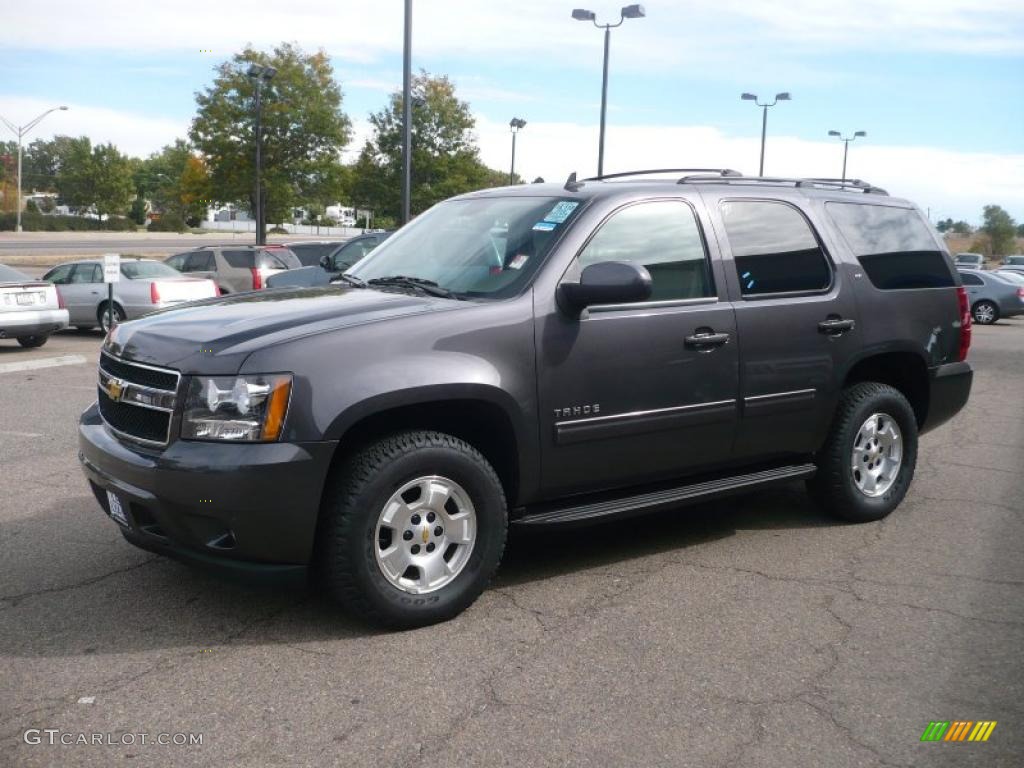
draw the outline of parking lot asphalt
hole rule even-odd
[[[76,464],[76,417],[93,400],[98,333],[61,333],[37,351],[0,343],[0,765],[35,766],[416,766],[1020,766],[1024,747],[1024,318],[976,328],[970,359],[976,371],[971,402],[956,419],[922,439],[917,477],[902,507],[880,524],[842,525],[815,511],[799,485],[578,531],[513,533],[498,578],[470,610],[447,624],[403,633],[381,633],[344,615],[315,591],[238,584],[134,549],[98,508]],[[932,720],[998,721],[986,743],[921,743],[921,734]],[[114,745],[72,745],[26,744],[28,729],[58,729],[63,734],[97,734]],[[202,745],[153,745],[160,733],[202,734]],[[71,364],[15,371],[19,363],[56,358]]]

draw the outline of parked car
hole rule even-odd
[[[1024,267],[1020,270],[1014,270],[1003,268],[999,268],[993,272],[993,274],[1009,281],[1020,285],[1024,285]]]
[[[878,521],[896,509],[912,484],[920,435],[952,418],[969,399],[971,318],[966,293],[946,249],[916,206],[860,182],[759,179],[725,171],[667,180],[577,181],[482,190],[445,201],[418,216],[348,272],[344,284],[234,296],[119,325],[104,343],[98,370],[99,398],[79,419],[81,464],[98,502],[131,543],[154,552],[240,570],[300,574],[311,568],[344,606],[388,627],[412,627],[448,619],[472,604],[498,568],[509,527],[575,526],[803,479],[823,510],[850,522]]]
[[[261,246],[204,246],[192,251],[176,254],[167,258],[164,263],[184,274],[214,280],[222,294],[226,294],[263,289],[269,277],[283,271],[301,267],[301,263],[292,251],[280,245]]]
[[[350,269],[391,235],[390,231],[366,234],[351,239],[328,253],[321,255],[318,266],[307,266],[303,269],[297,269],[275,275],[268,280],[267,287],[310,287],[326,284],[338,278],[345,272]]]
[[[957,267],[980,269],[984,269],[984,255],[975,253],[957,253],[954,260]]]
[[[1002,266],[1018,266],[1024,268],[1024,255],[1017,254],[1019,255],[1014,255],[1006,256],[1002,262]]]
[[[121,260],[121,279],[113,285],[113,303],[112,318],[114,324],[141,317],[153,311],[219,295],[215,284],[211,280],[184,276],[162,263],[151,259],[134,258]],[[108,311],[108,288],[103,279],[103,260],[83,260],[59,265],[45,274],[43,279],[54,284],[68,311],[70,324],[84,331],[99,325],[105,332],[110,330]]]
[[[68,323],[68,312],[64,307],[55,287],[43,281],[34,279],[10,267],[0,264],[0,339],[14,338],[23,347],[38,347],[43,345],[52,333],[67,327]]]
[[[345,244],[346,240],[324,240],[320,241],[300,241],[283,244],[292,251],[304,267],[318,266],[323,258],[332,254]]]
[[[1001,318],[1024,314],[1024,287],[1017,284],[1009,278],[998,276],[991,272],[986,272],[970,269],[960,269],[961,280],[967,290],[974,322],[984,325],[995,323]]]

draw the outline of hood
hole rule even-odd
[[[143,318],[118,325],[104,344],[104,349],[117,356],[149,364],[173,367],[185,373],[234,374],[251,351],[303,336],[412,315],[465,308],[472,304],[447,299],[380,291],[372,289],[332,285],[315,288],[280,288],[226,296],[154,313]]]

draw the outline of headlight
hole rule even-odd
[[[290,396],[292,377],[289,373],[232,377],[193,377],[189,385],[182,422],[181,435],[183,439],[259,442],[276,441],[280,436]]]

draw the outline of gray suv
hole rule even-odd
[[[213,279],[222,294],[226,294],[263,289],[268,278],[284,271],[301,267],[301,263],[289,249],[282,246],[270,245],[266,246],[204,246],[192,251],[176,254],[166,259],[164,263],[186,275]]]
[[[754,178],[680,170],[678,180],[646,180],[642,174],[484,190],[440,203],[388,238],[333,286],[272,289],[207,301],[115,327],[99,358],[99,401],[83,413],[78,433],[82,466],[100,505],[134,545],[187,560],[253,572],[316,574],[344,606],[388,627],[413,627],[450,618],[474,602],[498,567],[509,527],[577,526],[802,479],[822,509],[848,522],[877,521],[898,507],[914,477],[919,435],[954,417],[970,396],[970,307],[950,256],[916,207],[859,181]]]

